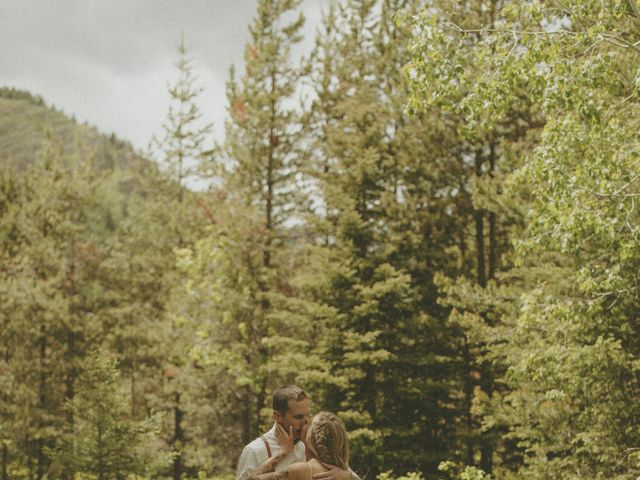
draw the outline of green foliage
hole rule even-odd
[[[89,162],[74,156],[65,163],[59,154],[49,151],[22,176],[7,170],[3,171],[4,197],[2,217],[2,253],[0,259],[4,273],[0,309],[3,326],[2,341],[3,358],[7,368],[3,375],[9,386],[6,400],[12,404],[3,429],[10,433],[15,447],[35,456],[39,473],[48,467],[44,447],[54,445],[65,418],[62,411],[63,398],[71,398],[76,378],[83,368],[82,360],[88,345],[101,329],[93,313],[104,305],[98,272],[99,254],[96,243],[106,230],[100,229],[105,220],[103,208],[100,204],[100,177]]]
[[[531,54],[543,58],[549,68],[544,72],[541,99],[549,119],[545,127],[541,145],[514,179],[531,178],[536,201],[532,203],[530,231],[520,244],[521,258],[527,264],[534,256],[552,252],[563,257],[561,264],[569,282],[559,284],[553,295],[536,289],[527,297],[514,335],[542,327],[546,331],[562,331],[562,336],[551,341],[547,335],[539,336],[529,346],[530,355],[546,365],[525,361],[518,355],[513,357],[514,370],[508,379],[530,394],[531,402],[550,407],[550,412],[557,416],[553,427],[545,422],[535,427],[527,420],[513,432],[530,453],[529,475],[555,474],[578,479],[571,471],[576,470],[594,478],[604,474],[609,478],[626,478],[637,473],[637,467],[624,453],[638,443],[638,432],[628,428],[631,416],[637,415],[629,400],[637,394],[636,359],[638,352],[635,328],[629,321],[636,301],[626,295],[635,290],[637,265],[635,255],[628,254],[629,241],[634,242],[637,218],[632,200],[636,167],[633,153],[625,147],[633,137],[637,120],[633,78],[628,71],[629,54],[623,45],[607,41],[608,35],[626,36],[637,23],[637,16],[623,2],[606,14],[594,2],[571,2],[567,7],[567,20],[574,30],[553,38],[543,35],[529,47]],[[549,18],[554,12],[538,6],[527,13]],[[532,403],[514,399],[513,404],[527,408]]]
[[[481,470],[475,467],[467,466],[461,468],[455,465],[453,462],[448,461],[446,462],[442,462],[439,466],[439,470],[447,474],[447,478],[454,480],[489,480],[492,478]]]
[[[506,179],[507,197],[524,200],[527,229],[518,234],[517,268],[507,278],[516,278],[524,289],[509,300],[512,307],[487,329],[466,313],[461,317],[484,344],[487,357],[503,368],[499,382],[505,390],[482,409],[483,429],[502,424],[509,431],[503,438],[517,444],[515,462],[495,472],[502,478],[631,478],[636,468],[626,455],[638,441],[636,431],[623,427],[633,421],[627,416],[637,384],[635,379],[637,348],[635,334],[626,292],[635,290],[635,273],[630,277],[623,272],[637,269],[625,246],[635,230],[635,213],[625,192],[634,191],[635,157],[627,148],[636,128],[633,72],[628,66],[635,55],[630,47],[639,20],[633,2],[611,2],[606,10],[601,2],[575,1],[561,3],[529,2],[488,2],[487,12],[494,12],[490,24],[481,20],[482,15],[438,16],[432,9],[414,20],[423,34],[413,46],[415,56],[407,71],[415,93],[412,109],[443,108],[465,119],[460,138],[473,142],[505,131],[505,122],[514,110],[519,118],[544,127],[539,140],[524,151],[524,162]],[[444,283],[450,293],[455,291],[450,283]],[[519,461],[518,448],[525,452]]]
[[[444,252],[457,241],[451,235],[445,183],[449,168],[439,159],[448,139],[430,117],[409,117],[403,109],[409,92],[399,69],[407,58],[408,29],[394,24],[393,15],[400,5],[416,10],[419,2],[359,2],[336,4],[327,13],[310,68],[317,98],[309,115],[315,156],[311,171],[323,203],[313,220],[316,241],[307,251],[307,264],[297,281],[307,302],[307,311],[319,332],[315,353],[329,363],[332,376],[314,378],[324,404],[339,412],[351,432],[352,468],[364,475],[374,475],[386,469],[402,472],[414,469],[431,476],[454,443],[455,415],[450,379],[452,339],[443,327],[444,311],[436,302],[435,271],[452,267]]]
[[[245,72],[237,81],[232,68],[227,88],[230,118],[226,125],[226,137],[218,167],[225,199],[220,217],[224,236],[228,235],[227,251],[219,258],[227,267],[223,269],[220,284],[230,295],[220,293],[219,320],[234,326],[228,339],[226,334],[221,343],[212,342],[213,351],[233,352],[233,356],[240,356],[239,369],[231,369],[231,378],[245,400],[242,408],[242,442],[247,443],[272,421],[266,402],[268,391],[280,384],[292,382],[297,374],[292,368],[292,356],[297,360],[304,358],[308,340],[308,323],[297,324],[301,317],[288,306],[293,288],[290,279],[296,260],[291,254],[295,229],[288,228],[288,223],[294,221],[306,202],[299,173],[302,159],[300,114],[295,107],[296,91],[299,85],[300,70],[291,59],[291,50],[301,39],[300,31],[304,23],[304,17],[299,11],[300,0],[279,1],[261,0],[257,6],[257,13],[250,26],[251,39],[245,50]],[[239,300],[235,307],[230,301],[235,298]]]
[[[14,88],[4,87],[0,87],[0,97],[10,99],[20,99],[27,100],[37,105],[44,105],[44,100],[39,96],[34,95],[27,91]]]
[[[487,420],[491,402],[505,393],[504,386],[494,380],[508,367],[490,358],[487,345],[500,335],[502,323],[513,315],[524,283],[519,273],[513,271],[513,241],[520,236],[525,222],[521,196],[506,194],[504,186],[523,158],[536,144],[542,119],[539,108],[530,95],[535,85],[521,75],[521,66],[508,59],[520,54],[516,46],[501,43],[505,20],[499,13],[505,2],[480,0],[469,2],[437,1],[417,15],[403,14],[399,19],[410,24],[418,33],[410,44],[411,59],[405,67],[405,75],[410,86],[409,111],[437,116],[437,122],[450,126],[449,168],[456,180],[447,186],[453,192],[450,205],[455,209],[455,235],[459,237],[458,244],[449,248],[448,253],[457,257],[457,268],[440,271],[435,279],[441,293],[440,304],[449,308],[448,327],[456,331],[457,371],[460,392],[459,407],[465,421],[459,424],[459,436],[462,441],[452,458],[470,465],[478,464],[489,473],[493,470],[495,450],[505,449],[509,452],[498,460],[508,462],[514,447],[503,440],[501,424]]]
[[[63,434],[51,455],[53,463],[50,474],[56,476],[64,476],[66,472],[75,472],[76,476],[92,476],[99,480],[128,478],[132,475],[144,475],[153,472],[154,463],[159,463],[163,460],[153,457],[157,454],[153,445],[154,427],[150,420],[140,421],[130,418],[130,391],[119,379],[120,375],[114,362],[109,362],[104,354],[89,356],[89,363],[78,380],[78,395],[68,401],[65,407],[74,419],[73,429]],[[166,457],[163,463],[168,463]]]
[[[142,405],[159,386],[153,375],[146,381],[135,381],[150,371],[146,369],[159,362],[157,345],[149,349],[149,342],[161,344],[159,338],[148,335],[149,331],[159,332],[168,282],[175,280],[175,261],[170,255],[176,239],[165,235],[173,225],[157,215],[160,210],[181,216],[180,210],[167,208],[166,198],[153,197],[149,188],[155,181],[155,191],[167,192],[166,183],[146,161],[131,161],[134,153],[119,154],[111,167],[103,162],[99,151],[89,156],[81,143],[71,154],[52,140],[41,156],[28,161],[26,166],[4,165],[0,179],[0,270],[4,273],[0,282],[1,358],[0,380],[3,386],[1,417],[3,435],[2,468],[31,478],[42,477],[52,466],[48,452],[57,451],[67,431],[73,430],[75,415],[62,407],[84,391],[77,381],[88,366],[87,356],[92,349],[101,347],[120,358],[119,368],[127,373],[117,380],[118,388],[127,388],[133,393],[128,403],[136,422],[146,419]],[[160,249],[147,248],[150,240],[156,241]],[[74,464],[70,464],[64,475],[73,475]],[[112,168],[121,162],[128,170]],[[114,145],[112,140],[102,139],[105,145]],[[38,111],[45,119],[48,112]],[[150,236],[153,227],[159,230]],[[150,207],[152,197],[156,206]]]
[[[423,475],[418,472],[409,472],[405,475],[397,476],[391,471],[386,471],[381,473],[377,476],[377,480],[423,480]]]
[[[228,81],[229,117],[224,145],[203,153],[207,127],[199,128],[196,81],[183,43],[160,155],[170,167],[166,176],[118,142],[76,125],[29,93],[0,88],[0,247],[0,474],[4,478],[230,478],[240,448],[270,424],[269,391],[284,383],[299,383],[310,393],[314,408],[337,411],[349,429],[352,468],[361,475],[390,479],[631,479],[640,475],[638,277],[638,62],[640,11],[632,1],[398,0],[348,0],[329,3],[313,53],[299,66],[291,58],[304,21],[298,0],[258,2],[243,74]],[[206,173],[216,177],[216,187],[198,194],[184,187],[191,159],[207,159]]]

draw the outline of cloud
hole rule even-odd
[[[0,51],[0,84],[29,90],[82,121],[87,121],[106,133],[114,132],[140,149],[145,148],[153,133],[157,132],[165,117],[169,102],[166,86],[175,76],[176,47],[182,31],[201,85],[204,89],[200,105],[207,121],[214,123],[217,138],[221,140],[226,113],[224,88],[230,65],[234,62],[241,70],[244,47],[249,38],[248,25],[255,12],[256,0],[30,0],[0,0],[0,29],[3,33],[3,47]],[[319,22],[320,8],[327,0],[306,0],[303,7],[308,20],[306,44],[296,49],[296,53],[307,50],[313,41],[314,24]]]

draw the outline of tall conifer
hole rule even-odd
[[[265,340],[274,334],[274,297],[286,290],[287,278],[284,253],[288,241],[286,231],[287,222],[292,221],[299,199],[296,185],[301,158],[299,150],[300,128],[296,106],[296,96],[300,74],[298,67],[292,65],[291,47],[301,40],[300,31],[304,23],[304,15],[296,13],[300,0],[259,0],[257,13],[250,27],[250,41],[245,50],[245,73],[237,82],[232,70],[227,92],[230,118],[227,124],[225,147],[225,155],[230,163],[228,173],[224,180],[227,191],[257,215],[257,222],[250,234],[260,237],[260,249],[254,253],[260,260],[254,272],[257,290],[251,291],[251,302],[255,302],[250,317],[245,319],[248,347],[246,360],[253,372],[250,384],[246,386],[244,435],[247,442],[259,432],[260,409],[264,407],[268,386],[268,376],[264,369],[268,361],[268,347]]]
[[[439,156],[446,154],[447,130],[435,124],[429,116],[409,118],[404,109],[408,89],[400,71],[407,58],[408,31],[395,24],[395,13],[401,8],[416,12],[421,2],[348,1],[330,6],[314,56],[315,67],[312,71],[317,98],[310,116],[315,150],[315,173],[324,204],[319,214],[317,243],[309,259],[309,274],[300,280],[313,304],[308,310],[315,322],[325,328],[316,353],[330,363],[334,376],[316,379],[324,386],[325,403],[340,412],[353,434],[354,467],[359,473],[374,475],[383,470],[434,472],[452,445],[455,413],[452,409],[450,372],[453,359],[449,337],[444,324],[445,312],[437,303],[437,290],[432,279],[437,272],[454,267],[445,253],[454,243],[446,198],[446,164]]]
[[[212,125],[204,122],[197,99],[204,89],[197,86],[197,77],[182,33],[178,46],[178,59],[176,65],[178,72],[178,79],[168,87],[170,98],[169,108],[161,137],[152,139],[151,146],[159,157],[160,164],[165,169],[170,177],[184,187],[187,181],[194,182],[203,171],[203,165],[206,160],[208,136],[211,132]],[[180,200],[184,197],[184,192],[180,192]]]

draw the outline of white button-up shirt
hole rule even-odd
[[[258,468],[269,458],[267,449],[261,437],[259,437],[245,446],[238,462],[236,477],[237,480],[246,480],[252,471]],[[306,461],[304,442],[299,441],[294,444],[293,450],[276,465],[275,471],[281,471],[293,463]],[[280,453],[281,449],[276,437],[276,426],[274,422],[274,426],[267,432],[263,436],[268,443],[271,449],[272,457]]]

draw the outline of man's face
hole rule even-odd
[[[281,424],[288,433],[290,425],[293,429],[294,440],[300,440],[303,427],[307,424],[309,416],[310,404],[309,399],[308,398],[298,401],[289,399],[287,412],[283,415],[278,411],[274,411],[274,416],[277,422]]]

